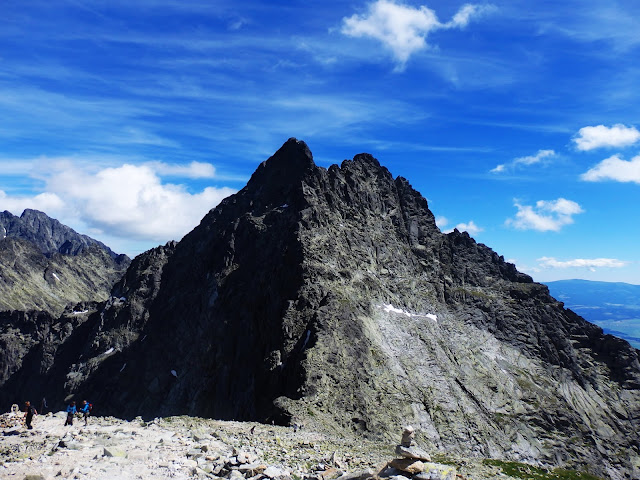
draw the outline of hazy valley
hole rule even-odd
[[[610,333],[626,340],[636,348],[640,350],[640,285],[634,285],[625,283],[599,282],[580,280],[563,280],[565,281],[546,282],[552,295],[559,300],[565,303],[565,307],[571,309],[586,319],[602,327],[606,333]]]

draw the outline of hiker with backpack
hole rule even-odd
[[[27,428],[28,429],[32,429],[32,420],[33,418],[37,413],[36,409],[30,403],[30,401],[26,401],[25,404],[25,424]]]
[[[73,424],[73,417],[76,413],[77,412],[76,405],[75,401],[71,401],[66,410],[67,413],[67,417],[66,421],[64,425],[66,426],[68,425],[72,426]]]
[[[88,422],[88,418],[92,408],[92,404],[88,403],[87,400],[83,400],[83,404],[80,410],[80,411],[83,415],[84,420],[85,422],[85,426],[87,426]]]

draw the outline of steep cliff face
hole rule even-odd
[[[175,241],[136,256],[127,272],[113,288],[113,296],[102,302],[85,301],[66,307],[61,315],[54,316],[46,311],[0,311],[0,405],[24,402],[25,396],[36,400],[46,396],[53,408],[63,408],[61,403],[68,394],[75,391],[94,375],[102,363],[126,350],[132,343],[139,339],[139,334],[149,318],[149,305],[157,294],[163,269],[169,256],[174,252]],[[104,388],[99,387],[87,393],[99,393]],[[98,382],[105,381],[98,375]]]
[[[445,235],[439,231],[425,199],[403,178],[395,178],[370,155],[362,154],[326,170],[315,166],[306,144],[291,138],[274,156],[259,166],[246,187],[217,206],[179,244],[160,247],[136,259],[108,303],[95,306],[78,328],[88,340],[71,350],[59,342],[60,353],[46,376],[68,393],[94,398],[105,413],[152,416],[184,413],[226,418],[301,422],[319,429],[377,437],[393,435],[399,424],[414,424],[424,447],[482,456],[584,466],[615,479],[640,476],[640,366],[636,350],[565,309],[541,286],[490,249],[458,231]],[[16,392],[25,391],[16,374],[9,374],[0,395],[8,399],[8,384]]]
[[[59,316],[67,305],[85,301],[103,301],[108,298],[113,284],[125,273],[130,261],[125,255],[117,255],[101,243],[78,233],[40,212],[26,209],[20,218],[5,211],[0,214],[0,311],[18,310],[23,311],[34,309],[48,312]]]

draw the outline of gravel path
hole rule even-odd
[[[341,477],[345,480],[354,480],[369,477],[380,471],[394,457],[393,446],[362,440],[330,437],[306,430],[244,422],[228,422],[188,417],[173,417],[146,422],[138,419],[129,422],[109,417],[91,417],[86,428],[79,418],[72,426],[64,426],[66,413],[60,412],[35,418],[33,431],[21,426],[0,437],[0,478],[25,480],[76,479],[107,480],[161,478],[181,479],[212,478],[267,480],[329,480]],[[456,478],[509,478],[477,462],[467,462],[466,470],[473,471],[473,476],[460,475]]]

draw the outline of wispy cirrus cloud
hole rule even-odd
[[[442,23],[438,20],[435,11],[425,6],[421,6],[417,8],[392,0],[378,0],[369,4],[366,14],[355,14],[350,17],[344,17],[341,32],[345,35],[352,37],[368,37],[379,41],[390,50],[397,63],[395,71],[402,71],[411,55],[427,47],[427,37],[433,31],[440,29],[463,28],[469,23],[471,19],[491,9],[492,7],[467,4],[458,11],[449,22]]]
[[[582,42],[607,42],[618,52],[623,52],[640,44],[640,34],[638,30],[638,13],[640,13],[637,2],[618,2],[614,3],[594,1],[568,0],[556,9],[551,10],[556,15],[549,15],[549,11],[537,17],[542,32],[554,32]],[[529,15],[537,16],[533,12]],[[527,5],[525,1],[521,6]],[[556,14],[560,11],[561,15]]]
[[[552,231],[559,231],[565,226],[574,223],[573,216],[585,212],[578,203],[562,198],[548,201],[542,200],[536,202],[535,206],[521,204],[516,200],[514,204],[518,210],[514,218],[507,219],[505,224],[521,230]]]
[[[589,126],[581,128],[576,136],[573,140],[578,150],[585,151],[606,147],[624,147],[632,145],[640,140],[640,132],[634,127],[628,127],[622,124],[616,124],[611,127],[607,127],[603,125]]]
[[[540,163],[556,155],[556,152],[553,150],[540,150],[534,155],[528,156],[515,158],[513,161],[506,164],[501,164],[490,170],[491,173],[500,173],[523,166],[527,166]]]
[[[595,271],[596,268],[621,268],[627,266],[630,262],[612,258],[574,259],[561,261],[553,257],[542,257],[537,259],[537,261],[542,268],[552,268],[556,269],[571,268],[586,268]]]
[[[640,184],[640,155],[634,157],[629,161],[623,160],[617,155],[613,155],[599,163],[580,176],[581,180],[593,182],[611,180],[621,182],[631,182]]]
[[[169,176],[193,179],[206,178],[214,178],[216,175],[216,170],[214,166],[209,163],[194,161],[188,164],[170,164],[162,162],[148,162],[144,164],[148,166],[159,176]]]
[[[29,175],[33,170],[35,168],[36,162],[32,160],[28,160],[18,159],[10,158],[12,159],[0,159],[0,168],[3,176],[22,176]]]

